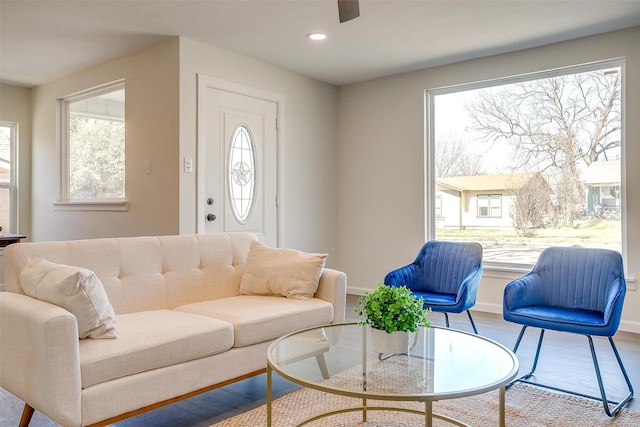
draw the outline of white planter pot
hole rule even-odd
[[[417,334],[409,332],[398,332],[388,333],[382,329],[370,328],[371,334],[371,347],[375,352],[383,354],[407,354],[415,346],[417,339]]]

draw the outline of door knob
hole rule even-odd
[[[210,221],[215,221],[216,219],[216,215],[211,213],[206,216],[207,221],[212,222]]]

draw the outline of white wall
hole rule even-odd
[[[18,123],[18,203],[20,207],[18,214],[17,232],[28,236],[26,240],[31,240],[30,205],[31,181],[31,89],[27,88],[0,83],[0,121],[4,121]],[[3,264],[2,259],[4,249],[0,248],[0,291],[4,290]]]
[[[24,234],[29,237],[31,233],[30,212],[31,176],[31,89],[29,88],[4,84],[0,84],[0,120],[3,121],[18,123],[18,204],[20,207],[18,214],[18,233]]]
[[[33,89],[33,240],[80,239],[107,236],[182,234],[196,232],[196,173],[183,173],[182,162],[184,156],[196,160],[197,110],[197,74],[202,74],[284,96],[285,108],[280,130],[283,134],[280,156],[281,177],[280,190],[281,246],[330,253],[327,265],[337,262],[337,88],[263,62],[184,38],[176,38],[145,50],[100,65]],[[53,204],[56,190],[58,171],[56,161],[56,100],[69,94],[125,77],[126,91],[126,192],[129,205],[129,212],[72,212],[55,210]],[[147,158],[152,164],[152,174],[144,175],[144,162]]]
[[[179,107],[178,74],[179,44],[177,38],[130,55],[122,57],[33,89],[33,144],[32,161],[33,171],[32,204],[33,240],[58,240],[116,236],[178,234],[178,177]],[[126,95],[125,129],[126,145],[126,197],[129,201],[129,210],[125,212],[73,212],[56,210],[53,205],[58,181],[58,169],[56,141],[56,100],[70,94],[123,78],[125,79]],[[151,160],[152,170],[150,176],[144,173],[144,160]]]
[[[309,251],[322,251],[330,254],[326,264],[330,266],[337,261],[337,195],[338,191],[337,102],[337,88],[333,86],[257,60],[185,38],[180,38],[180,156],[196,159],[197,75],[201,74],[225,81],[276,94],[284,97],[284,113],[280,125],[282,137],[279,149],[280,177],[280,246]],[[180,173],[180,233],[194,233],[196,229],[196,208],[196,170],[192,173]]]
[[[348,273],[350,290],[354,292],[374,288],[387,272],[412,261],[425,240],[424,207],[424,116],[425,90],[534,72],[613,58],[626,57],[626,161],[622,169],[626,177],[627,234],[626,243],[626,263],[629,278],[640,278],[640,187],[634,184],[640,181],[640,168],[635,167],[640,157],[640,77],[640,27],[632,29],[585,38],[518,52],[490,57],[388,77],[341,87],[339,91],[339,229],[339,268]],[[502,313],[502,291],[505,284],[518,274],[485,270],[479,293],[477,309]],[[621,329],[640,332],[640,291],[630,290],[627,294]]]

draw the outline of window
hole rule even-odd
[[[17,233],[17,185],[16,180],[17,174],[16,169],[17,123],[0,122],[0,223],[1,231],[7,233]]]
[[[616,60],[523,76],[428,91],[428,157],[432,163],[427,165],[427,239],[479,241],[483,246],[485,266],[527,267],[535,263],[543,248],[554,245],[577,245],[608,248],[622,252],[624,209],[624,178],[621,173],[623,137],[623,60]]]
[[[502,195],[494,195],[480,194],[477,196],[478,200],[478,211],[477,216],[481,218],[484,217],[494,218],[498,218],[502,217]]]
[[[61,122],[61,174],[60,193],[58,199],[61,205],[82,206],[87,209],[101,208],[126,208],[125,197],[125,90],[123,80],[63,98],[59,102]]]

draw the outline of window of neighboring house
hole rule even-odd
[[[498,218],[502,217],[502,199],[501,195],[496,195],[480,194],[477,196],[478,202],[478,209],[477,216],[481,218],[483,217],[494,218]]]
[[[59,100],[61,123],[60,149],[62,162],[60,190],[57,207],[68,207],[92,210],[93,209],[126,209],[125,192],[125,93],[124,80],[113,83],[72,95]]]
[[[17,124],[8,122],[0,122],[0,223],[1,231],[7,233],[17,233],[17,167],[16,157],[17,137]]]
[[[441,194],[437,194],[436,196],[435,205],[435,217],[437,218],[441,218],[442,216],[442,196]]]
[[[534,264],[543,248],[554,245],[577,245],[608,248],[622,252],[625,226],[624,177],[621,172],[624,153],[622,100],[624,96],[624,60],[614,60],[506,79],[432,90],[428,92],[427,197],[427,239],[478,241],[483,245],[483,258],[486,266],[526,268]],[[440,205],[441,188],[456,188],[447,195],[447,205]],[[478,194],[475,207],[470,192]],[[483,218],[493,218],[489,225]]]

